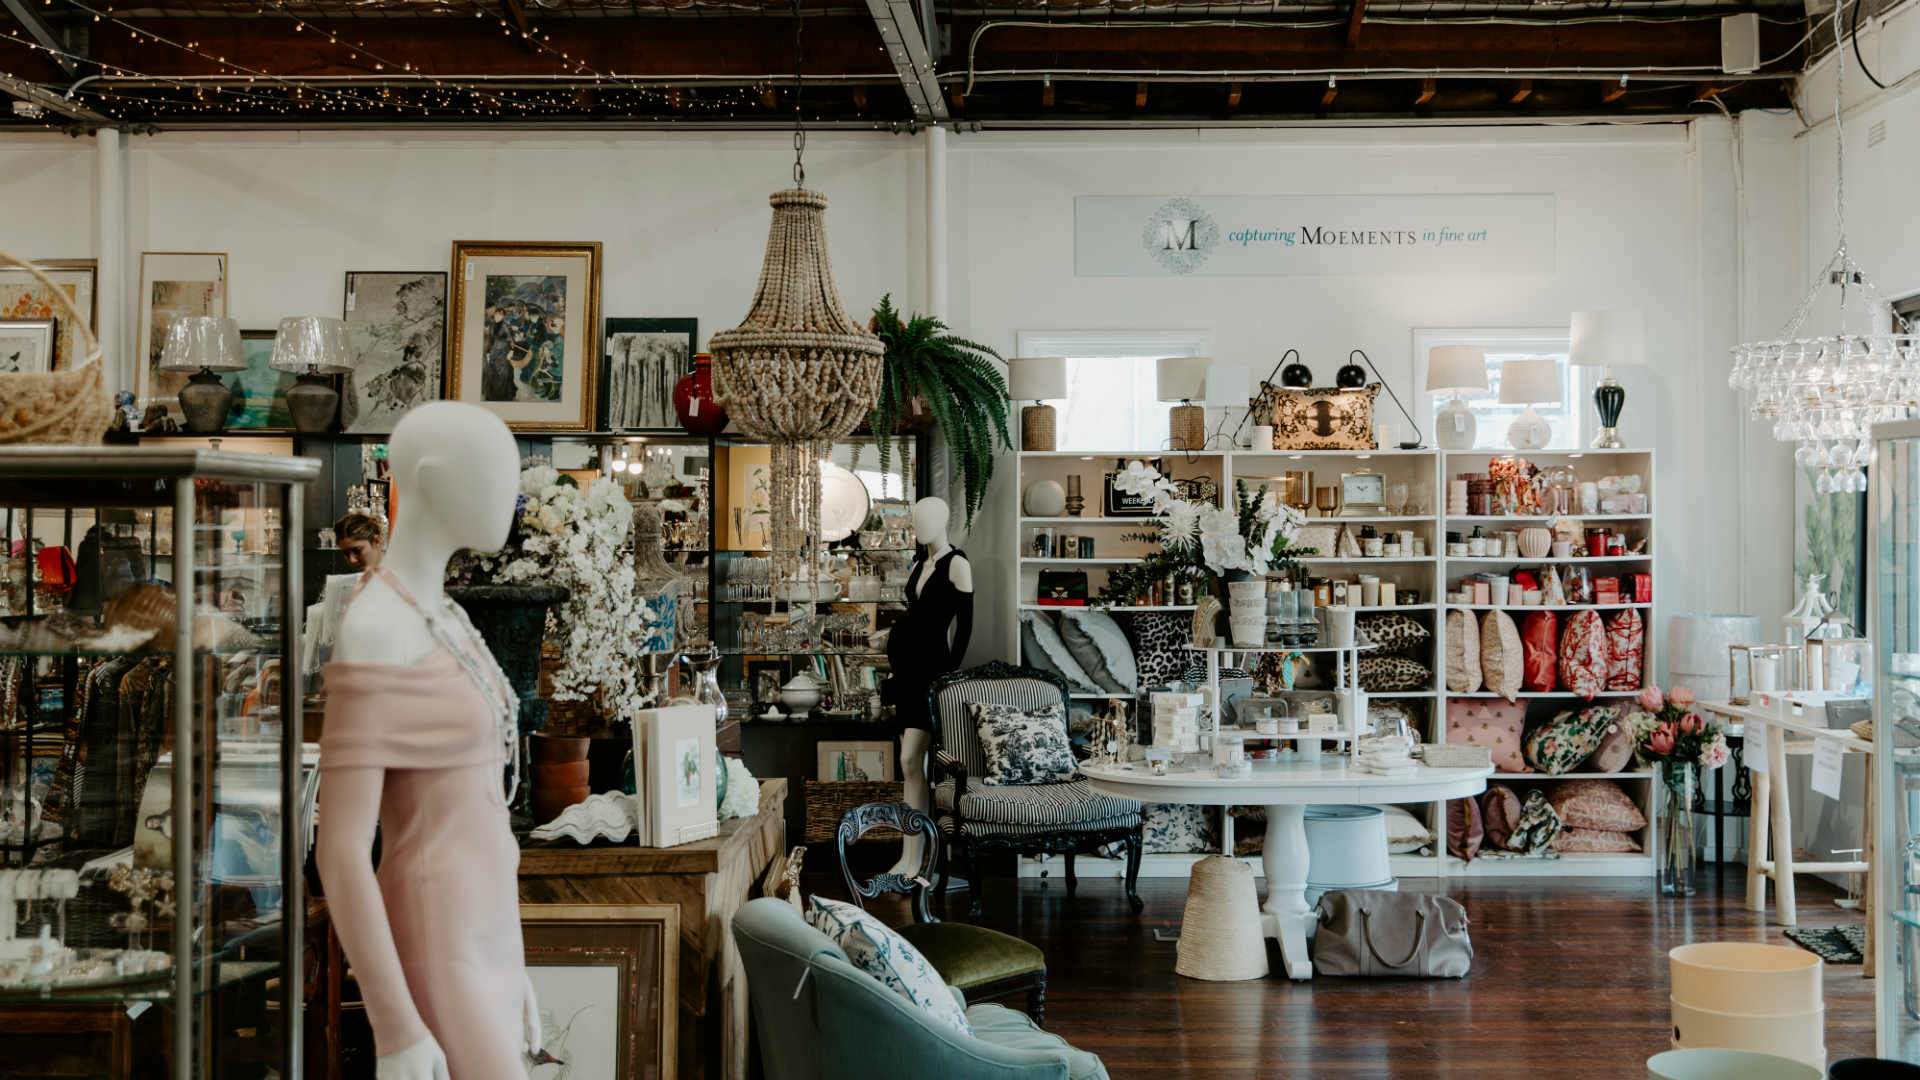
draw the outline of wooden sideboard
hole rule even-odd
[[[730,932],[732,914],[752,896],[772,859],[786,850],[786,780],[775,777],[760,782],[760,808],[753,817],[724,821],[716,838],[671,848],[644,848],[604,843],[586,847],[568,843],[523,847],[519,870],[522,903],[615,904],[677,904],[680,909],[680,961],[678,1055],[678,1080],[746,1080],[750,1047],[746,977]]]

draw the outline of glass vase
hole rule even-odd
[[[1695,891],[1694,879],[1695,861],[1693,814],[1696,774],[1694,766],[1689,763],[1663,761],[1658,764],[1658,773],[1664,786],[1666,799],[1661,820],[1661,846],[1658,879],[1660,894],[1668,896],[1692,896]]]

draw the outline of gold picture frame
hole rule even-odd
[[[52,319],[56,324],[56,337],[50,370],[64,370],[76,366],[84,360],[80,330],[71,324],[72,320],[41,283],[21,268],[0,268],[0,319]],[[86,329],[98,331],[97,260],[90,258],[36,259],[33,263],[53,279],[86,314]]]
[[[227,317],[231,265],[227,252],[146,251],[141,254],[134,392],[141,405],[163,404],[171,415],[178,415],[177,395],[190,377],[185,373],[161,371],[158,366],[167,326],[173,318],[183,316]]]
[[[529,432],[594,431],[600,363],[601,249],[600,242],[453,241],[446,355],[446,399],[481,405],[501,416],[511,430]]]
[[[680,910],[676,904],[521,904],[520,909],[525,965],[539,1001],[548,1054],[566,1063],[566,1074],[616,1080],[674,1080],[677,1070]],[[534,1065],[527,1074],[536,1079],[553,1075],[553,1067]]]

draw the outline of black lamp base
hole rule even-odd
[[[223,431],[232,402],[232,392],[217,374],[206,367],[191,376],[178,395],[187,431],[205,435],[216,434]]]
[[[1602,429],[1592,443],[1592,447],[1598,449],[1618,449],[1624,446],[1617,433],[1617,425],[1624,406],[1626,396],[1624,390],[1612,376],[1608,374],[1595,389],[1594,400]]]
[[[288,390],[287,401],[297,431],[304,433],[325,433],[331,429],[340,407],[340,394],[323,376],[303,374],[296,378],[295,385]]]

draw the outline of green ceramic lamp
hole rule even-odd
[[[1616,431],[1625,400],[1625,392],[1613,374],[1615,368],[1644,365],[1646,359],[1644,326],[1641,312],[1632,310],[1575,311],[1571,318],[1569,358],[1570,366],[1603,368],[1602,378],[1593,395],[1601,429],[1592,443],[1593,448],[1616,449],[1623,445]]]

